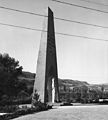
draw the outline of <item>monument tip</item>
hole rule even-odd
[[[48,11],[53,13],[53,12],[50,7],[48,7]]]

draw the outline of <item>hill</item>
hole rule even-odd
[[[18,77],[19,81],[24,82],[27,86],[28,88],[33,87],[35,78],[35,73],[33,73],[24,71],[21,73],[23,74]]]
[[[99,89],[99,90],[103,87],[105,88],[103,89],[108,91],[108,83],[104,84],[90,84],[85,81],[74,80],[70,79],[60,79],[59,77],[58,81],[60,88],[62,86],[66,86],[67,88],[70,87],[75,87],[86,86],[92,89]],[[35,73],[34,73],[23,71],[21,76],[19,76],[19,81],[24,81],[22,82],[26,83],[27,87],[33,87],[35,78]]]
[[[108,84],[90,84],[85,81],[74,80],[68,79],[61,79],[59,78],[58,80],[59,86],[60,100],[66,102],[66,101],[77,102],[81,102],[81,101],[86,103],[87,101],[91,100],[92,103],[92,100],[97,100],[97,98],[107,98],[108,96]],[[20,76],[19,77],[19,81],[20,81],[26,84],[27,88],[27,92],[28,90],[31,95],[33,91],[33,87],[35,79],[35,75],[34,73],[26,72],[23,71],[22,75]],[[88,90],[89,92],[89,99],[88,99],[87,95],[88,97]],[[102,94],[102,92],[103,90],[105,94]]]
[[[76,86],[88,86],[89,84],[87,82],[83,81],[76,80],[66,79],[58,79],[59,85],[62,86],[62,85],[75,87]]]
[[[67,79],[58,79],[59,86],[65,86],[70,87],[81,86],[85,86],[83,85],[88,86],[90,85],[86,82],[84,81],[75,80]],[[34,82],[35,78],[35,73],[27,72],[23,71],[22,75],[20,76],[19,77],[19,81],[22,81],[27,84],[28,87],[33,87]]]

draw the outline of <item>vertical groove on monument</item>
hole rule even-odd
[[[43,29],[41,38],[39,51],[37,63],[37,68],[35,81],[34,88],[34,93],[36,89],[37,91],[40,96],[41,101],[45,103],[48,102],[54,103],[53,102],[59,101],[59,97],[58,82],[58,78],[57,65],[56,50],[55,39],[54,22],[53,13],[49,7],[48,10],[48,17],[49,18],[45,17],[45,22],[44,29]],[[47,30],[47,32],[44,31]]]

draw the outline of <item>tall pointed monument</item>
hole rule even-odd
[[[48,10],[48,17],[45,17],[45,21],[44,28],[42,32],[39,51],[38,57],[37,64],[36,76],[34,86],[34,92],[37,91],[37,92],[40,96],[41,102],[47,103],[53,103],[57,101],[59,101],[59,97],[58,80],[57,64],[56,51],[55,37],[54,24],[54,20],[53,13],[49,7]]]

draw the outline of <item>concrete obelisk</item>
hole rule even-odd
[[[57,64],[56,51],[55,35],[54,26],[54,20],[53,13],[49,7],[48,9],[48,17],[45,17],[45,20],[44,29],[43,29],[41,38],[39,51],[37,63],[37,68],[35,81],[34,86],[34,91],[37,90],[37,92],[40,96],[41,102],[47,103],[53,103],[57,101],[59,101],[59,97],[58,80]]]

